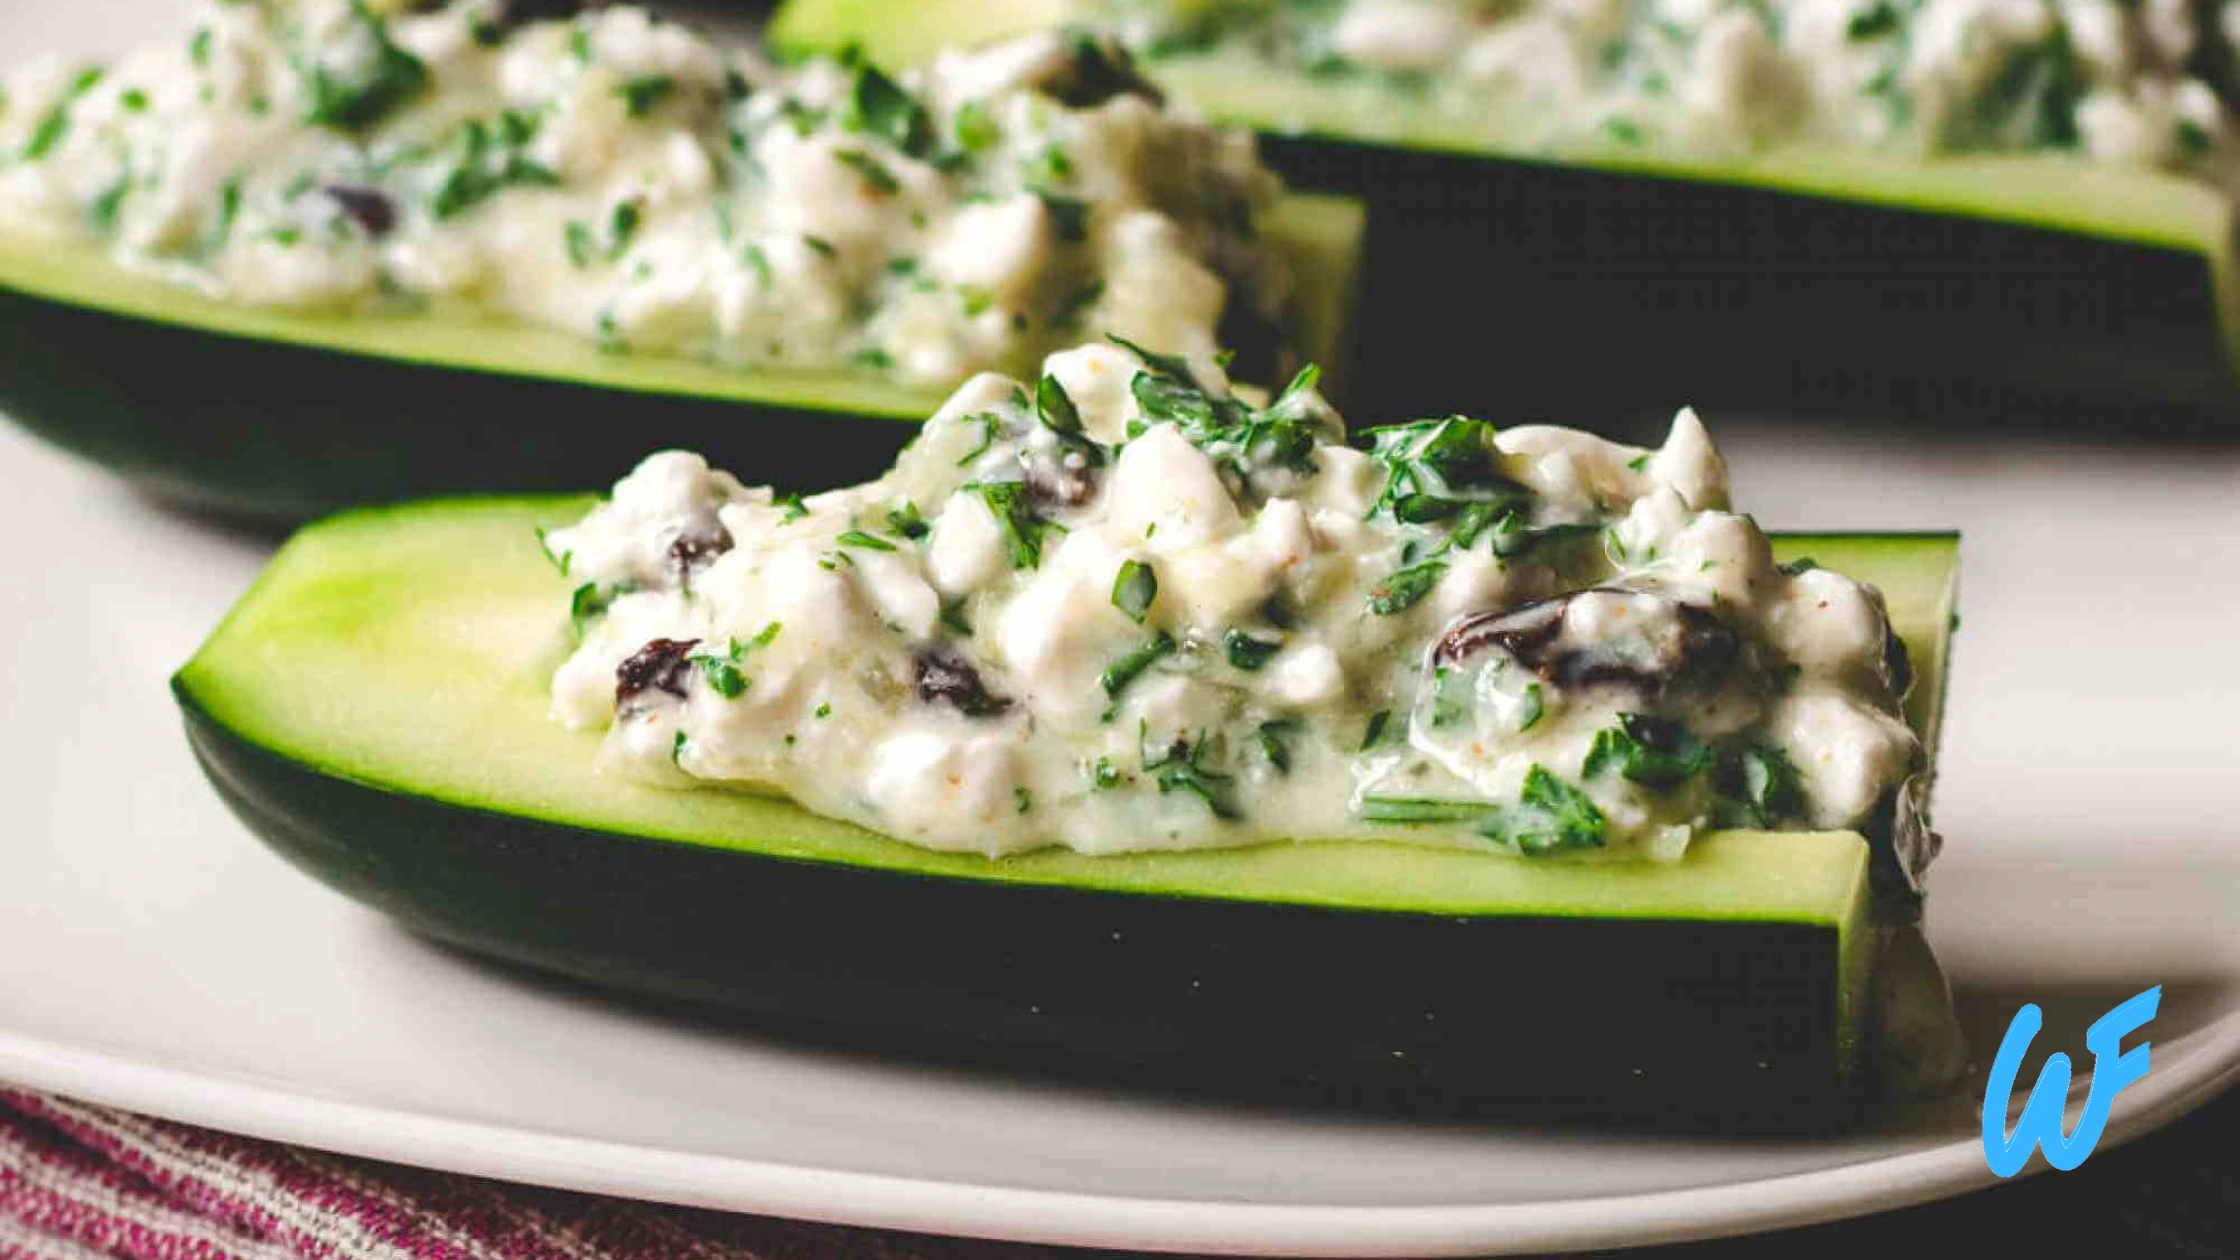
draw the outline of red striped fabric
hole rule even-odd
[[[215,1132],[0,1085],[0,1260],[809,1260],[828,1256],[876,1260],[1016,1260],[1044,1249],[959,1241],[687,1210],[546,1190],[360,1160]]]

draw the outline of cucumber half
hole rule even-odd
[[[2078,415],[2114,408],[2194,411],[2240,405],[2240,272],[2234,256],[2240,216],[2230,195],[2200,180],[2107,166],[2070,154],[1963,154],[1925,158],[1799,146],[1726,161],[1663,156],[1609,141],[1550,149],[1526,138],[1519,121],[1459,112],[1371,77],[1318,78],[1218,48],[1161,55],[1147,72],[1217,121],[1259,130],[1269,161],[1299,185],[1364,194],[1377,209],[1379,267],[1455,279],[1458,264],[1480,279],[1488,298],[1468,319],[1399,278],[1373,299],[1379,380],[1419,375],[1458,353],[1454,325],[1482,348],[1490,321],[1506,345],[1500,361],[1513,377],[1544,363],[1577,378],[1580,346],[1620,346],[1647,396],[1733,406],[1809,393],[1851,401],[1870,384],[1869,402],[1977,415],[2007,392],[2066,402]],[[773,44],[794,53],[856,44],[892,65],[924,61],[940,49],[1080,19],[1074,0],[788,0],[769,28]],[[1731,377],[1707,374],[1705,354],[1746,361]],[[1543,406],[1535,380],[1523,379],[1526,403]],[[1426,386],[1426,396],[1455,396],[1445,380]]]
[[[654,448],[690,446],[766,480],[810,488],[876,476],[949,392],[907,388],[868,372],[728,367],[690,359],[602,352],[591,340],[558,330],[448,308],[396,315],[298,313],[224,302],[118,267],[94,244],[0,232],[0,409],[28,428],[169,498],[252,519],[299,520],[341,507],[439,493],[567,490],[595,482]],[[1303,194],[1282,201],[1265,226],[1301,277],[1291,341],[1301,356],[1343,374],[1366,217],[1356,201]]]
[[[449,500],[346,514],[299,532],[173,683],[195,752],[228,805],[277,851],[312,875],[442,941],[598,984],[733,1008],[770,1023],[879,1045],[1205,1087],[1467,1108],[1514,1105],[1720,1123],[1821,1123],[1851,1092],[1871,1056],[1867,987],[1875,965],[1868,844],[1856,833],[1715,833],[1674,864],[1534,860],[1399,844],[1329,842],[1094,858],[1055,849],[997,860],[920,849],[743,792],[654,790],[593,772],[596,735],[566,730],[547,717],[547,673],[568,648],[563,589],[532,533],[577,518],[588,499]],[[1778,547],[1880,585],[1919,671],[1908,719],[1933,739],[1941,707],[1957,558],[1956,536],[1785,536]]]

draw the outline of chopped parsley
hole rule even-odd
[[[1489,838],[1511,844],[1524,854],[1536,856],[1562,850],[1601,847],[1608,826],[1602,813],[1584,793],[1535,764],[1527,772],[1517,806],[1496,812],[1480,822],[1479,831]]]
[[[1071,179],[1074,169],[1070,156],[1061,146],[1051,144],[1044,147],[1026,161],[1025,179],[1030,186],[1062,183]]]
[[[1127,687],[1153,664],[1173,652],[1176,646],[1172,637],[1162,631],[1111,664],[1101,673],[1100,682],[1106,696],[1117,699]]]
[[[914,502],[905,499],[898,508],[891,509],[885,514],[889,528],[903,538],[914,541],[925,538],[930,531],[930,526],[923,518]]]
[[[887,552],[897,551],[895,545],[888,540],[858,529],[850,529],[838,535],[836,541],[840,546]]]
[[[773,620],[751,639],[743,643],[735,638],[728,639],[724,650],[720,653],[704,648],[693,652],[687,659],[698,666],[709,688],[725,699],[735,699],[746,691],[750,683],[742,668],[746,655],[751,651],[768,645],[781,632],[782,624]]]
[[[1143,624],[1157,595],[1159,585],[1152,565],[1131,559],[1123,562],[1118,571],[1111,592],[1111,603],[1138,624]]]
[[[1541,720],[1545,712],[1543,692],[1539,682],[1527,684],[1521,695],[1516,729],[1520,733],[1530,730]]]
[[[1584,793],[1535,764],[1528,769],[1516,804],[1504,806],[1479,801],[1370,795],[1363,798],[1361,812],[1365,821],[1409,825],[1433,823],[1466,823],[1484,837],[1511,846],[1525,856],[1539,856],[1565,850],[1602,847],[1608,826],[1603,814]]]
[[[70,127],[72,103],[99,82],[104,72],[98,68],[90,68],[80,72],[73,80],[63,100],[52,107],[41,117],[27,141],[22,153],[24,160],[36,160],[44,156],[65,138]]]
[[[536,131],[533,117],[511,112],[501,117],[499,133],[494,139],[490,125],[481,120],[469,120],[458,129],[456,144],[457,155],[431,202],[430,211],[438,220],[451,218],[473,207],[509,185],[557,186],[561,181],[555,173],[526,156],[525,147]]]
[[[1055,376],[1045,373],[1038,381],[1035,397],[1035,409],[1037,417],[1043,425],[1062,434],[1076,435],[1082,432],[1083,425],[1078,408]]]
[[[840,150],[833,154],[834,159],[854,170],[867,186],[876,193],[891,194],[899,191],[901,186],[893,174],[868,153],[860,150]]]
[[[627,584],[610,585],[587,581],[572,591],[570,605],[570,622],[577,638],[581,639],[592,621],[605,614],[615,599],[630,592],[633,588]]]
[[[1260,724],[1255,733],[1257,744],[1263,756],[1279,775],[1288,775],[1292,765],[1288,739],[1298,728],[1298,723],[1287,720],[1270,720]]]
[[[610,213],[607,250],[610,257],[616,257],[622,254],[635,236],[642,222],[643,212],[641,203],[634,198],[627,198],[617,202]]]
[[[939,619],[943,625],[961,636],[969,637],[974,634],[974,629],[964,613],[965,600],[962,596],[953,600],[944,601],[940,604]]]
[[[572,551],[565,551],[555,555],[550,546],[548,531],[542,526],[535,528],[535,537],[544,556],[563,577],[568,576],[572,563]]]
[[[741,261],[755,274],[758,288],[768,290],[771,279],[771,270],[766,252],[759,244],[750,241],[743,245],[740,252]]]
[[[1720,825],[1765,829],[1802,814],[1806,803],[1801,774],[1783,751],[1766,745],[1746,744],[1730,751],[1719,766]]]
[[[1029,493],[1023,482],[971,482],[960,488],[977,493],[1003,532],[1009,558],[1014,569],[1037,568],[1040,562],[1042,534],[1053,526],[1035,513]]]
[[[1393,615],[1412,607],[1433,589],[1448,567],[1444,560],[1429,559],[1398,570],[1384,581],[1371,589],[1370,609],[1378,615]]]
[[[956,467],[965,467],[976,461],[990,449],[996,439],[1001,427],[1001,418],[993,412],[981,412],[964,418],[963,422],[980,424],[982,432],[979,443],[956,462]]]
[[[992,116],[982,102],[976,100],[966,102],[958,108],[952,122],[953,137],[959,149],[967,153],[974,153],[992,147],[1001,136]]]
[[[1195,742],[1177,739],[1155,759],[1146,756],[1141,759],[1144,772],[1152,776],[1162,795],[1178,791],[1197,796],[1218,819],[1233,820],[1242,816],[1227,800],[1223,786],[1230,777],[1209,769],[1204,765],[1206,743],[1202,734]]]
[[[867,62],[857,65],[843,124],[849,129],[875,136],[911,157],[925,157],[934,146],[930,116],[924,107],[888,76]]]
[[[1666,719],[1635,714],[1620,714],[1618,725],[1597,732],[1582,765],[1581,778],[1592,780],[1614,769],[1625,780],[1658,790],[1670,790],[1703,771],[1711,762],[1711,749],[1679,723]]]
[[[1225,632],[1222,639],[1225,657],[1231,666],[1241,671],[1253,672],[1262,668],[1281,647],[1280,641],[1257,638],[1239,629],[1232,628]]]
[[[1302,370],[1266,410],[1258,411],[1233,396],[1214,396],[1200,386],[1183,358],[1153,352],[1124,338],[1108,335],[1108,339],[1137,355],[1146,365],[1130,379],[1130,392],[1147,421],[1174,423],[1191,443],[1244,481],[1276,469],[1301,476],[1314,473],[1313,453],[1320,441],[1333,436],[1309,404],[1320,374],[1312,365]]]
[[[628,116],[634,118],[645,117],[676,91],[678,85],[672,75],[652,74],[627,79],[615,88],[615,92],[624,102]]]
[[[1876,0],[1872,5],[1853,14],[1845,29],[1846,39],[1853,41],[1864,41],[1895,32],[1901,27],[1903,19],[1898,9],[1887,0]]]
[[[747,689],[749,681],[740,667],[747,647],[735,638],[728,640],[725,651],[719,654],[704,651],[696,652],[689,658],[698,665],[709,688],[724,699],[735,699]]]
[[[295,63],[308,107],[303,120],[310,125],[357,131],[373,124],[425,88],[431,79],[424,63],[392,42],[385,24],[359,0],[351,0],[349,15],[355,47],[337,69],[312,56],[297,56]]]
[[[565,251],[572,264],[579,269],[587,268],[593,260],[596,248],[592,230],[587,224],[577,220],[570,220],[565,225],[563,234]]]
[[[1089,204],[1081,199],[1062,196],[1039,189],[1032,189],[1043,205],[1061,239],[1071,242],[1079,242],[1086,239]]]

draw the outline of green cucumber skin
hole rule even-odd
[[[593,771],[598,736],[549,721],[546,680],[570,639],[560,612],[569,584],[541,552],[535,530],[578,517],[587,499],[447,500],[350,512],[299,532],[173,682],[193,746],[222,795],[259,836],[310,874],[440,940],[606,988],[741,1010],[755,1026],[864,1046],[1219,1092],[1463,1112],[1529,1110],[1679,1123],[1816,1127],[1841,1122],[1872,1064],[1870,846],[1856,835],[1710,837],[1680,865],[1543,863],[1408,845],[1308,844],[1094,858],[1055,849],[998,860],[911,847],[748,793],[668,791]],[[1934,751],[1959,541],[1954,535],[1784,535],[1774,548],[1880,583],[1918,669],[1907,718]]]
[[[46,299],[0,286],[0,409],[32,433],[116,472],[160,498],[228,517],[285,524],[348,506],[445,491],[534,491],[605,483],[655,449],[687,446],[773,482],[811,487],[847,483],[877,474],[917,429],[906,419],[656,393],[627,393],[557,379],[421,364],[191,328]]]
[[[1298,186],[1358,191],[1372,207],[1358,357],[1382,414],[1438,414],[1458,398],[1489,397],[1489,369],[1504,410],[1527,415],[1629,414],[1639,419],[1630,436],[1648,439],[1681,399],[1710,414],[1807,408],[1835,415],[1895,417],[1900,425],[2081,426],[2199,430],[2229,428],[2240,400],[2221,340],[2214,270],[2201,254],[2018,223],[1831,199],[1778,190],[1304,137],[1262,136],[1263,156]]]
[[[759,372],[683,358],[599,353],[588,340],[521,321],[458,314],[341,317],[227,303],[122,269],[90,241],[0,234],[0,410],[34,433],[122,474],[156,496],[242,520],[286,525],[348,507],[429,496],[563,491],[609,483],[654,449],[693,448],[757,481],[813,490],[856,482],[879,474],[949,392],[913,388],[855,370]],[[1337,197],[1291,196],[1278,203],[1263,230],[1295,267],[1302,286],[1291,334],[1299,353],[1324,365],[1326,392],[1343,397],[1366,229],[1361,205]]]
[[[1370,203],[1375,227],[1360,354],[1379,403],[1402,415],[1485,394],[1486,363],[1498,368],[1501,397],[1529,414],[1639,413],[1642,437],[1677,398],[1709,410],[1798,408],[1917,424],[2226,432],[2240,411],[2240,284],[2234,262],[2234,212],[2219,191],[2175,176],[2121,171],[2065,155],[1947,155],[1914,162],[1834,150],[1727,162],[1678,160],[1603,146],[1537,155],[1401,92],[1378,102],[1358,82],[1307,79],[1207,54],[1147,62],[1146,73],[1222,122],[1258,130],[1264,155],[1295,187],[1354,193]],[[1078,7],[1058,0],[786,0],[768,29],[773,46],[794,55],[859,43],[875,59],[906,65],[949,43],[971,43],[1069,21]]]
[[[1439,916],[998,884],[685,846],[454,806],[325,774],[263,749],[219,725],[179,688],[193,751],[230,808],[281,856],[314,877],[438,941],[595,986],[735,1012],[758,1030],[927,1058],[1231,1098],[1456,1115],[1556,1116],[1730,1130],[1822,1130],[1853,1119],[1858,1082],[1845,1071],[1837,1009],[1838,937],[1831,924]]]

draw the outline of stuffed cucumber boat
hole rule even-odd
[[[1785,386],[1856,394],[1859,378],[1990,385],[2095,405],[2230,406],[2240,313],[2232,256],[2240,135],[2229,25],[2212,7],[2182,3],[1787,0],[1774,4],[1615,3],[1482,5],[1453,0],[1238,4],[1055,0],[890,5],[878,0],[789,0],[770,37],[793,51],[854,45],[904,64],[1005,32],[1070,24],[1117,32],[1142,53],[1147,75],[1218,120],[1261,130],[1272,161],[1299,183],[1367,194],[1394,226],[1383,261],[1426,268],[1470,260],[1507,302],[1517,364],[1528,367],[1566,344],[1672,345],[1639,375],[1699,398],[1744,384],[1704,377],[1702,349],[1744,342],[1800,365]],[[1428,319],[1396,331],[1376,351],[1430,365],[1452,356],[1456,342]],[[1395,284],[1378,326],[1425,304]]]
[[[1215,363],[1100,343],[1054,355],[1037,381],[977,377],[937,413],[887,477],[800,500],[749,487],[680,451],[651,456],[606,498],[458,500],[353,512],[300,532],[174,683],[195,751],[231,808],[306,871],[442,940],[598,983],[739,1008],[773,1022],[896,1046],[1193,1083],[1724,1120],[1825,1117],[1870,1077],[1889,1026],[1918,1027],[1924,987],[1884,961],[1917,931],[1923,875],[1937,844],[1924,815],[1953,614],[1956,539],[1950,535],[1766,537],[1727,506],[1724,467],[1690,413],[1654,451],[1560,429],[1449,418],[1378,429],[1356,448],[1306,374],[1276,398],[1231,394]]]
[[[0,326],[9,340],[0,405],[24,424],[164,492],[237,512],[282,517],[433,491],[579,488],[663,444],[709,449],[803,485],[874,474],[948,391],[979,370],[1025,371],[1053,350],[1107,330],[1201,353],[1234,349],[1240,374],[1268,385],[1342,349],[1363,225],[1359,207],[1338,198],[1287,196],[1246,134],[1214,128],[1167,105],[1116,45],[1030,35],[935,69],[893,75],[855,56],[779,67],[626,5],[530,21],[519,5],[382,6],[345,0],[275,0],[198,6],[176,35],[99,66],[35,59],[0,80]]]

